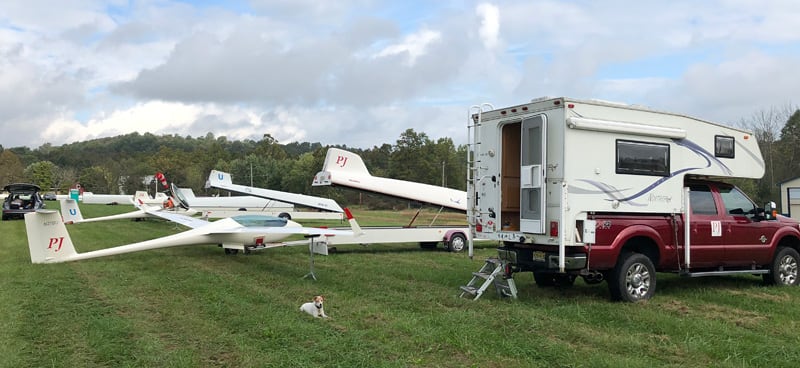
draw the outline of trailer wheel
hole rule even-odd
[[[775,285],[788,285],[792,286],[797,285],[800,279],[798,279],[798,262],[800,262],[800,255],[795,249],[786,247],[780,247],[777,251],[770,267],[770,273],[763,275],[763,279],[766,284]]]
[[[292,219],[290,214],[285,212],[283,212],[279,214],[278,217],[281,218],[288,220],[290,220]]]
[[[445,245],[448,250],[452,252],[459,252],[463,251],[467,244],[467,240],[465,235],[461,233],[456,233],[451,236],[449,241]]]
[[[608,280],[609,285],[609,289],[612,299],[628,302],[637,302],[647,300],[651,298],[655,292],[656,288],[656,279],[655,268],[650,258],[640,253],[625,253],[620,256],[616,267],[612,271]]]

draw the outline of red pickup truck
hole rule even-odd
[[[774,205],[758,208],[741,190],[730,184],[711,181],[690,180],[684,184],[690,189],[689,236],[685,237],[684,218],[679,214],[640,214],[594,213],[588,217],[596,222],[596,239],[593,245],[570,249],[568,257],[574,259],[585,258],[585,262],[575,262],[581,266],[560,274],[549,260],[558,255],[558,247],[537,245],[524,248],[511,244],[499,249],[501,258],[509,262],[507,273],[531,271],[538,286],[570,285],[578,275],[591,284],[607,280],[612,299],[634,302],[649,299],[656,291],[656,272],[672,272],[691,277],[738,274],[761,274],[766,284],[795,285],[799,283],[798,265],[800,261],[800,224],[796,220],[771,213]],[[689,238],[689,251],[684,245]]]

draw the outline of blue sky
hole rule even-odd
[[[131,132],[204,136],[209,132],[234,139],[258,139],[267,132],[283,143],[306,141],[366,148],[394,141],[409,127],[434,138],[449,137],[464,144],[467,108],[487,101],[497,107],[521,103],[544,95],[609,100],[652,107],[728,124],[746,122],[759,111],[800,102],[800,73],[793,72],[800,63],[800,27],[793,26],[800,17],[800,2],[789,0],[762,2],[740,0],[694,1],[441,1],[412,1],[348,0],[324,2],[308,0],[250,1],[117,1],[67,0],[54,7],[49,1],[7,1],[0,9],[0,145],[5,147],[55,145]]]

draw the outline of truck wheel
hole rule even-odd
[[[630,302],[637,302],[647,300],[651,298],[655,292],[656,288],[656,281],[655,268],[651,260],[645,255],[638,253],[625,253],[620,256],[616,267],[612,271],[608,280],[609,285],[609,289],[612,299]]]
[[[800,254],[792,248],[784,247],[780,247],[777,251],[771,265],[769,274],[763,275],[764,282],[768,284],[777,285],[798,285],[798,262],[800,262]]]
[[[446,244],[447,249],[452,252],[459,252],[463,251],[466,246],[467,241],[465,235],[461,233],[456,233],[451,236],[450,240]]]

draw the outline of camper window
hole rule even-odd
[[[647,175],[658,176],[669,176],[670,149],[669,145],[653,143],[622,140],[617,140],[616,145],[616,173],[621,174]]]
[[[725,158],[734,158],[734,138],[727,136],[721,136],[717,135],[715,138],[715,145],[714,143],[715,150],[715,156]]]

